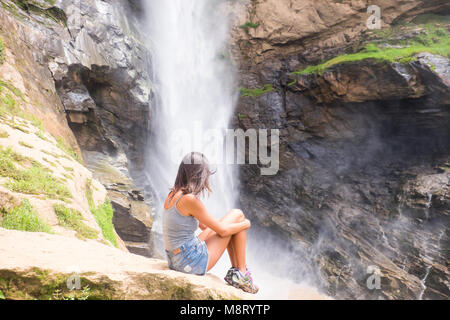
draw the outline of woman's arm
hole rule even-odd
[[[250,221],[246,219],[246,220],[242,222],[229,224],[225,224],[216,219],[208,212],[206,208],[200,200],[196,197],[192,195],[185,195],[180,201],[178,206],[180,210],[183,214],[188,214],[193,216],[198,219],[200,223],[208,227],[214,231],[222,237],[226,237],[237,233],[243,230],[250,228]]]

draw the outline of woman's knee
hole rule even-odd
[[[236,222],[241,222],[245,220],[245,216],[242,210],[238,209],[232,209],[231,212],[235,218],[236,220]]]

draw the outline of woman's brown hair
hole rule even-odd
[[[197,196],[206,191],[207,189],[208,193],[212,192],[209,183],[209,178],[214,172],[210,172],[208,160],[202,153],[196,152],[191,152],[184,157],[179,167],[174,186],[171,189],[171,194],[168,201],[170,201],[177,192],[181,190],[183,194],[192,194]]]

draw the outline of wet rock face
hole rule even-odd
[[[49,70],[71,127],[75,134],[83,151],[100,150],[108,156],[119,156],[123,153],[137,168],[142,164],[142,151],[145,146],[148,126],[151,95],[150,81],[148,77],[150,66],[148,49],[140,37],[139,24],[134,14],[138,9],[129,7],[128,1],[109,1],[91,0],[79,2],[61,0],[52,5],[45,1],[19,1],[20,5],[12,1],[5,1],[5,12],[9,12],[12,17],[18,17],[16,23],[23,25],[23,40],[32,48],[35,59]],[[60,13],[57,17],[54,12]]]
[[[106,153],[122,152],[136,165],[140,165],[142,151],[144,147],[149,118],[150,82],[148,77],[149,65],[149,54],[140,37],[139,25],[126,1],[108,2],[91,0],[93,1],[84,1],[82,5],[77,5],[71,1],[62,1],[60,7],[67,15],[67,28],[70,38],[60,45],[65,51],[55,56],[50,66],[56,81],[56,86],[71,121],[73,129],[81,141],[96,139],[97,144],[89,143],[82,149],[89,150],[98,149],[106,141]]]
[[[142,39],[137,18],[141,9],[138,2],[89,0],[85,1],[57,1],[53,4],[47,1],[5,1],[2,10],[2,20],[12,25],[33,55],[33,59],[47,72],[36,73],[29,77],[41,76],[42,91],[47,93],[47,81],[58,100],[58,106],[67,115],[67,121],[77,140],[87,167],[93,171],[95,177],[107,187],[109,195],[119,217],[115,221],[123,221],[116,226],[117,232],[122,236],[127,223],[136,222],[141,228],[140,239],[132,239],[148,251],[146,243],[148,236],[143,234],[151,229],[151,214],[142,197],[136,197],[134,193],[140,192],[131,179],[135,170],[141,169],[143,150],[146,144],[151,98],[151,83],[148,76],[150,70],[149,52]],[[61,110],[51,110],[59,113]]]
[[[360,18],[366,6],[356,9],[357,14],[339,16],[342,11],[336,11],[335,19],[323,19],[329,23],[340,20],[334,25],[324,25],[322,30],[289,33],[293,29],[280,25],[273,29],[275,17],[285,11],[264,10],[269,5],[284,6],[285,2],[253,2],[246,19],[261,25],[246,32],[236,29],[234,33],[235,54],[239,57],[241,86],[247,88],[260,88],[270,83],[275,90],[253,97],[240,97],[233,126],[243,128],[280,128],[280,170],[276,176],[262,176],[256,166],[242,166],[240,174],[240,200],[243,210],[258,227],[275,234],[292,248],[294,261],[320,271],[319,279],[323,288],[336,298],[409,299],[449,299],[448,278],[449,210],[450,146],[449,62],[447,58],[425,53],[418,54],[410,63],[382,63],[368,60],[336,65],[319,74],[293,76],[291,72],[348,51],[361,37],[360,30],[347,28],[347,23]],[[424,1],[413,9],[405,9],[415,1],[388,9],[390,21],[406,17],[413,18],[417,13],[442,9],[444,3]],[[370,289],[367,284],[373,272],[370,266],[379,268],[381,275],[380,289]],[[288,13],[298,17],[308,10],[321,11],[321,3],[307,5],[302,2],[305,8]],[[332,6],[352,6],[333,2]],[[348,41],[339,35],[349,34]],[[311,23],[311,28],[322,25]]]
[[[242,128],[281,128],[280,171],[276,176],[263,177],[252,165],[241,169],[241,203],[245,211],[256,223],[286,235],[298,246],[308,248],[299,254],[298,260],[315,264],[321,270],[325,285],[331,295],[348,298],[448,298],[448,272],[446,267],[445,246],[448,242],[449,208],[449,180],[450,110],[448,103],[448,88],[441,91],[445,73],[431,75],[419,58],[409,66],[408,78],[416,80],[407,81],[394,65],[381,65],[369,62],[345,65],[333,68],[322,75],[300,77],[295,85],[285,87],[257,98],[242,98],[237,111],[243,115],[235,123]],[[379,266],[382,275],[381,290],[369,291],[366,286],[367,268],[371,265]],[[374,101],[362,101],[364,92]],[[369,75],[371,79],[361,80]]]

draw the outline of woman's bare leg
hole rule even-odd
[[[246,269],[245,255],[246,243],[246,231],[244,230],[234,235],[226,237],[221,237],[209,228],[202,232],[199,236],[201,240],[205,241],[208,248],[209,258],[209,264],[207,269],[208,271],[215,265],[222,255],[226,248],[228,250],[232,267],[237,267],[244,273]],[[220,221],[224,223],[234,223],[244,221],[245,217],[241,210],[234,209],[227,213]]]
[[[231,241],[237,265],[236,267],[244,274],[246,273],[246,231],[244,230],[232,236]]]

